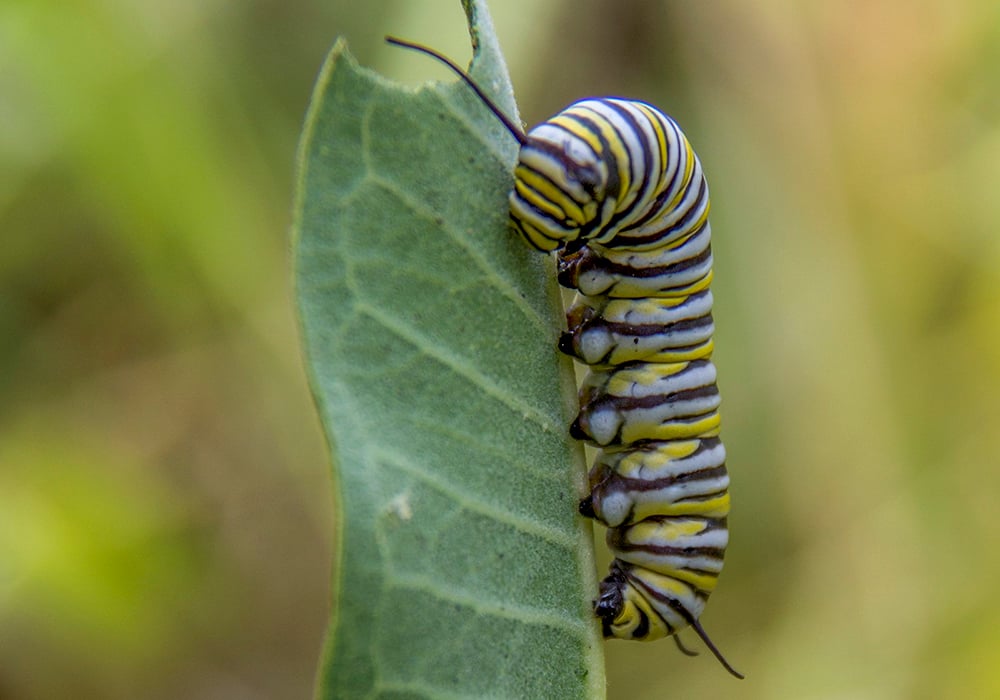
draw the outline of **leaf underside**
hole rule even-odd
[[[573,376],[554,348],[561,315],[550,262],[515,238],[507,227],[507,203],[518,145],[463,83],[429,84],[413,92],[356,65],[342,41],[335,45],[318,80],[303,135],[295,229],[297,296],[310,380],[333,456],[338,525],[333,610],[317,697],[603,697],[600,635],[589,608],[595,588],[589,526],[575,513],[584,488],[579,449],[566,435]],[[471,74],[508,115],[516,115],[510,85],[485,6],[472,0],[465,6],[475,47]]]

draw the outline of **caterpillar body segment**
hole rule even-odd
[[[583,248],[573,252],[561,252],[558,258],[559,281],[562,286],[579,290],[581,294],[592,296],[602,295],[613,298],[634,298],[684,296],[707,288],[712,279],[711,229],[707,222],[705,226],[678,242],[676,246],[650,251],[640,251],[604,249],[596,246]]]
[[[634,299],[615,299],[577,295],[567,314],[568,331],[562,335],[559,346],[562,351],[591,366],[621,365],[633,362],[674,363],[707,358],[712,352],[714,323],[711,314],[712,300],[711,291],[705,291],[684,297]]]
[[[698,360],[693,362],[664,364],[638,363],[611,370],[593,370],[585,378],[580,390],[580,411],[570,430],[573,436],[601,446],[622,446],[655,440],[687,439],[716,433],[721,422],[717,410],[721,402],[715,381],[716,373],[714,365],[709,360]]]
[[[726,455],[724,447],[718,438],[695,439],[645,443],[642,447],[615,451],[605,449],[599,453],[589,476],[591,493],[581,504],[581,511],[610,528],[631,525],[649,518],[694,515],[723,522],[729,511],[729,479],[725,464]]]

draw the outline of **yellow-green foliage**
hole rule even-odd
[[[303,376],[291,303],[287,243],[294,149],[313,80],[335,34],[347,35],[361,62],[408,81],[447,77],[434,63],[380,44],[385,32],[420,40],[464,61],[470,55],[458,1],[434,0],[278,4],[14,1],[0,12],[0,695],[21,698],[308,697],[326,622],[332,507],[322,440]],[[1000,694],[1000,554],[997,388],[1000,384],[1000,112],[995,83],[1000,16],[993,2],[881,3],[623,3],[606,0],[504,0],[491,9],[525,121],[539,121],[581,95],[612,94],[648,99],[678,118],[702,159],[712,188],[716,346],[734,508],[726,568],[704,620],[748,681],[736,687],[707,654],[692,661],[666,645],[608,644],[609,697],[884,698],[991,697]]]

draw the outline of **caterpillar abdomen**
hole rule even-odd
[[[704,228],[681,241],[675,246],[652,251],[604,250],[588,247],[569,254],[561,254],[559,258],[559,281],[562,286],[575,289],[588,296],[602,295],[615,298],[636,298],[670,296],[682,296],[707,288],[712,278],[711,230],[707,223]]]
[[[560,350],[591,366],[620,365],[632,362],[676,363],[709,357],[713,348],[712,294],[706,291],[681,297],[634,299],[616,299],[578,295],[567,313],[568,331],[562,335],[559,344]]]
[[[694,515],[715,519],[725,518],[729,510],[728,475],[725,464],[726,452],[719,438],[697,439],[647,443],[637,448],[614,451],[604,450],[599,453],[589,476],[591,493],[581,504],[581,511],[612,528],[628,525],[653,517]]]
[[[573,437],[590,441],[597,445],[630,445],[647,441],[685,439],[716,434],[720,423],[718,408],[721,402],[716,383],[716,369],[710,361],[698,360],[693,362],[664,364],[636,363],[613,370],[592,370],[585,379],[580,389],[580,411],[570,430]]]

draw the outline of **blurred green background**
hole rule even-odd
[[[360,61],[410,83],[448,75],[430,60],[381,45],[386,32],[422,41],[465,61],[470,54],[458,0],[299,3],[6,0],[0,14],[0,698],[308,698],[327,616],[333,516],[324,447],[302,371],[290,290],[288,231],[296,139],[315,75],[336,33],[346,35]],[[526,122],[537,122],[581,95],[615,94],[652,100],[680,120],[705,164],[714,196],[717,343],[734,506],[728,568],[703,620],[717,642],[749,679],[737,685],[708,657],[685,659],[668,644],[608,644],[609,697],[883,698],[1000,697],[1000,468],[1000,195],[1000,5],[987,0],[843,3],[564,0],[495,0],[492,10]]]

